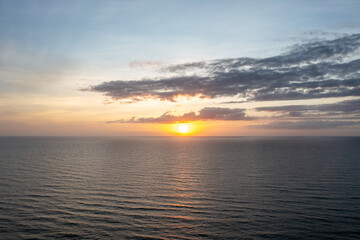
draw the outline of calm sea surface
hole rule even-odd
[[[289,239],[360,239],[360,138],[71,138],[4,138],[0,139],[0,239]]]

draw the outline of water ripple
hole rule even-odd
[[[115,138],[0,138],[0,239],[300,239],[360,239],[360,138],[179,138],[133,138],[129,139]]]

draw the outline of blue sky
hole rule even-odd
[[[300,45],[311,42],[331,40],[360,32],[360,1],[184,1],[19,1],[8,1],[0,0],[0,27],[2,31],[0,38],[0,98],[3,99],[0,108],[5,120],[2,126],[24,126],[33,122],[54,126],[58,124],[67,129],[66,134],[74,130],[73,124],[83,124],[85,120],[96,114],[104,116],[103,120],[97,117],[95,125],[116,119],[126,119],[132,116],[147,117],[153,113],[159,115],[165,112],[173,111],[180,115],[187,112],[198,111],[206,107],[218,107],[223,99],[195,100],[190,104],[183,103],[176,105],[172,103],[152,102],[153,110],[149,110],[149,102],[141,102],[130,105],[133,111],[129,111],[129,106],[116,104],[118,100],[109,94],[105,97],[98,93],[78,91],[80,89],[97,85],[107,81],[152,79],[157,80],[171,76],[159,71],[159,68],[177,64],[218,59],[249,57],[259,59],[281,55],[296,44]],[[99,130],[96,134],[105,135],[112,131],[108,125],[101,127],[97,125]],[[234,108],[250,108],[262,103],[256,103],[230,106]],[[334,103],[334,99],[318,99],[311,104]],[[67,117],[67,122],[54,120],[58,114]],[[21,134],[16,131],[4,131],[0,134]],[[116,102],[105,107],[104,101]],[[115,133],[123,134],[121,127]],[[41,134],[48,134],[44,129]],[[50,134],[60,134],[56,131]]]
[[[319,30],[334,31],[349,23],[358,23],[360,19],[358,12],[360,5],[359,1],[173,1],[162,1],[1,1],[1,42],[8,42],[53,53],[65,54],[71,56],[105,53],[112,49],[122,50],[126,47],[125,60],[135,56],[159,59],[166,59],[171,53],[162,52],[161,48],[171,44],[188,48],[200,43],[213,46],[215,50],[213,57],[227,57],[243,51],[248,47],[268,50],[273,46],[278,45],[276,40],[285,41],[287,37],[294,36],[304,31]],[[150,46],[154,46],[160,53],[152,52]]]

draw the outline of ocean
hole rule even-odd
[[[290,239],[360,239],[360,137],[240,137],[236,138],[216,137],[203,138],[189,137],[78,138],[64,137],[0,137],[0,239]]]

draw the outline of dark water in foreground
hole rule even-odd
[[[133,138],[129,139],[101,138],[0,138],[0,239],[234,239],[325,239],[360,239],[360,138]]]

